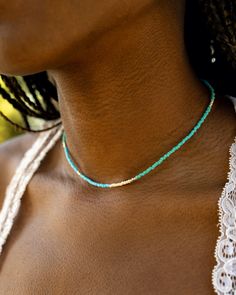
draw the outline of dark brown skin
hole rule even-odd
[[[23,198],[21,210],[0,259],[0,294],[56,294],[103,295],[126,294],[205,295],[214,294],[211,284],[211,272],[215,262],[213,254],[218,233],[217,202],[226,181],[228,166],[229,148],[235,136],[235,113],[231,102],[219,97],[203,126],[191,140],[158,168],[137,182],[120,188],[104,189],[94,188],[78,178],[65,160],[60,140],[48,154],[28,186]],[[6,41],[0,44],[0,72],[11,74],[27,74],[47,69],[57,83],[61,112],[70,151],[86,175],[100,182],[116,182],[132,177],[150,165],[186,135],[201,116],[209,101],[208,91],[198,80],[188,63],[183,41],[183,27],[184,1],[119,0],[85,1],[26,1],[22,0],[0,5],[3,16],[0,34]],[[36,139],[36,134],[26,134],[0,145],[0,163],[6,174],[0,178],[1,197],[24,153]],[[16,8],[23,4],[22,10]]]

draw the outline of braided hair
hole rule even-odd
[[[185,27],[185,42],[190,62],[199,77],[210,81],[217,91],[224,95],[236,96],[236,88],[235,84],[236,78],[236,4],[235,0],[186,0]],[[58,99],[56,87],[46,72],[20,77],[9,77],[5,75],[0,75],[2,82],[0,85],[0,95],[12,105],[16,109],[20,112],[25,126],[20,126],[8,118],[4,113],[0,111],[0,115],[17,128],[31,132],[41,132],[53,128],[62,123],[60,122],[50,127],[39,130],[32,130],[29,121],[29,117],[39,118],[47,121],[60,119],[60,113],[58,107]],[[211,51],[212,41],[214,45],[215,62],[212,64]]]
[[[9,77],[1,74],[2,83],[1,84],[5,86],[0,86],[0,93],[1,97],[10,103],[20,113],[22,118],[25,125],[24,127],[14,122],[9,118],[0,110],[0,115],[17,129],[33,132],[38,132],[47,130],[51,129],[60,124],[60,122],[50,127],[46,128],[42,130],[32,130],[29,121],[29,117],[37,118],[49,121],[51,120],[55,120],[60,118],[60,113],[58,109],[58,100],[57,91],[55,86],[48,76],[47,72],[43,72],[37,74],[20,77]]]
[[[208,80],[214,87],[219,94],[223,95],[236,96],[236,88],[235,84],[236,78],[236,4],[235,0],[186,0],[185,29],[185,42],[191,64],[199,77]],[[212,43],[214,47],[214,63],[212,63]]]

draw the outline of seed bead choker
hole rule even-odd
[[[202,80],[205,85],[209,88],[210,94],[210,102],[208,106],[200,119],[190,132],[176,145],[165,154],[159,158],[159,160],[154,163],[146,169],[135,176],[129,179],[116,183],[100,183],[93,180],[88,177],[81,172],[79,170],[76,166],[70,154],[66,141],[66,135],[64,130],[63,129],[62,139],[62,143],[65,155],[68,162],[74,171],[84,180],[90,184],[97,187],[106,188],[110,188],[122,186],[126,185],[135,181],[146,175],[153,170],[162,163],[172,154],[175,152],[189,140],[197,131],[201,126],[210,112],[212,108],[212,106],[215,100],[215,91],[214,89],[208,81],[204,80]]]

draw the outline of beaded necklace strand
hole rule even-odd
[[[159,158],[159,160],[154,163],[146,169],[135,176],[129,179],[116,183],[100,183],[93,180],[88,177],[81,172],[79,170],[76,166],[70,154],[66,141],[66,135],[64,130],[63,129],[62,139],[62,143],[65,155],[68,162],[72,168],[79,176],[90,184],[97,187],[106,188],[110,188],[122,186],[133,182],[137,180],[146,175],[166,160],[169,156],[175,152],[185,143],[192,137],[201,126],[210,112],[212,108],[212,106],[215,100],[215,91],[214,89],[208,81],[204,80],[202,80],[209,89],[210,93],[210,102],[208,106],[200,119],[190,132],[177,144],[170,150],[165,154]]]

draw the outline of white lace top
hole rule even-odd
[[[229,169],[227,178],[227,182],[224,187],[220,198],[218,202],[219,224],[219,228],[220,234],[217,240],[215,249],[215,253],[216,264],[212,272],[212,281],[214,289],[216,294],[227,295],[236,295],[236,136],[234,141],[230,148]],[[235,110],[236,112],[236,98],[231,98],[234,104]]]
[[[216,242],[215,255],[216,263],[212,272],[212,286],[216,294],[223,295],[236,295],[236,136],[234,141],[230,147],[229,164],[229,170],[226,183],[218,202],[219,218],[219,236]],[[21,199],[29,182],[47,153],[61,137],[63,129],[62,125],[51,130],[40,133],[38,137],[30,149],[25,154],[12,179],[7,188],[2,208],[0,212],[0,255],[9,235],[15,219],[19,211],[21,203]],[[236,98],[229,97],[233,103],[236,112]],[[55,124],[55,121],[51,123],[45,123],[46,126]]]

